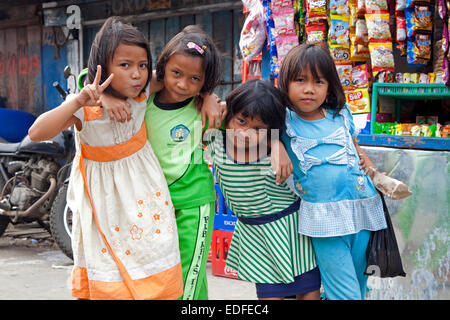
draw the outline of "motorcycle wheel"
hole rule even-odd
[[[72,213],[66,202],[66,198],[68,186],[69,185],[65,184],[59,189],[57,196],[56,196],[51,209],[50,220],[50,228],[52,236],[59,247],[64,254],[68,257],[73,260],[73,255],[71,241]]]
[[[6,216],[0,216],[0,236],[2,236],[6,229],[10,221],[10,218]],[[6,182],[0,174],[0,194]]]

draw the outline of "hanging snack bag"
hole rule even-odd
[[[445,56],[447,53],[447,51],[449,47],[449,40],[448,29],[448,25],[444,23],[443,26],[442,44],[442,50]]]
[[[366,21],[365,19],[358,19],[355,26],[355,44],[358,44],[367,46],[369,41],[368,36],[368,31]]]
[[[351,62],[352,61],[366,61],[370,60],[370,57],[368,45],[360,45],[355,43],[356,36],[352,34],[351,38],[350,57]]]
[[[361,64],[363,65],[359,65],[352,68],[352,84],[353,88],[368,88],[369,86],[369,74],[367,64]]]
[[[278,33],[278,35],[276,38],[277,53],[279,66],[281,66],[282,62],[287,54],[291,49],[299,44],[295,29],[290,29],[285,33]]]
[[[415,20],[415,13],[414,8],[407,8],[404,10],[406,22],[407,38],[413,38],[416,30],[414,28]]]
[[[391,36],[389,24],[389,14],[366,14],[365,16],[367,25],[369,42],[383,40],[392,40]]]
[[[326,0],[306,0],[307,4],[306,9],[307,7],[307,13],[306,17],[309,22],[327,19]]]
[[[327,25],[325,20],[323,20],[313,23],[307,23],[305,28],[306,30],[306,42],[309,44],[315,44],[326,43],[326,29]]]
[[[378,72],[383,71],[394,71],[394,59],[393,55],[392,42],[379,42],[374,43],[369,43],[369,47],[372,65],[373,76],[376,76]]]
[[[404,13],[401,11],[397,11],[396,18],[396,40],[402,42],[402,41],[406,41],[406,19]]]
[[[387,1],[385,0],[365,0],[366,13],[376,12],[383,11],[387,11],[388,9]]]
[[[407,62],[409,67],[418,67],[418,68],[422,67],[427,64],[430,61],[419,56],[420,50],[417,45],[416,40],[413,41],[407,41]]]
[[[445,19],[447,15],[447,11],[446,0],[438,0],[438,7],[437,5],[439,15],[442,20],[444,20]]]
[[[330,14],[333,15],[349,16],[350,15],[349,4],[348,0],[330,0],[330,7],[329,5],[330,10]]]
[[[347,103],[352,113],[366,113],[370,112],[370,98],[369,93],[367,88],[361,88],[363,89],[359,89],[349,92],[345,93]]]
[[[329,44],[335,44],[339,45],[350,46],[349,29],[349,17],[340,16],[332,15],[331,18],[331,23],[329,31]]]
[[[421,33],[417,33],[415,37],[415,41],[413,42],[414,46],[413,45],[413,50],[416,55],[417,58],[425,59],[429,60],[431,57],[431,45],[432,47],[431,38],[431,34]]]
[[[415,12],[415,22],[413,26],[414,31],[415,30],[426,30],[431,31],[432,29],[432,13],[431,6],[427,4],[416,4],[414,8]]]
[[[279,70],[278,58],[276,46],[276,38],[275,31],[274,22],[272,18],[272,12],[270,6],[269,0],[263,0],[264,15],[267,35],[268,48],[270,59],[270,72],[272,78],[277,78]]]
[[[352,66],[351,62],[346,64],[336,64],[336,68],[344,91],[347,91],[352,89],[352,78],[351,80],[352,72]]]
[[[337,45],[329,45],[330,53],[335,63],[339,64],[342,63],[349,63],[350,59],[350,51],[349,47]]]
[[[357,15],[360,17],[364,17],[365,12],[366,14],[365,0],[356,0],[357,10]]]
[[[266,37],[266,32],[264,29],[264,10],[261,4],[258,0],[250,0],[246,2],[250,10],[250,12],[245,21],[242,29],[239,44],[244,61],[248,62],[249,61],[258,55],[259,55],[264,45]]]
[[[279,9],[275,11],[272,8],[272,16],[274,23],[275,28],[278,29],[295,29],[294,22],[294,11],[293,7],[289,7],[291,8],[287,8]]]

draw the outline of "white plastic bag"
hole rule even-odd
[[[243,4],[250,11],[244,23],[241,33],[239,44],[242,55],[245,62],[248,62],[258,55],[262,50],[266,37],[265,25],[264,16],[264,10],[260,0],[242,0]]]

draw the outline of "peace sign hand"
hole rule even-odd
[[[101,106],[100,96],[103,91],[108,87],[112,80],[115,74],[111,74],[100,86],[101,71],[102,67],[98,64],[96,75],[93,83],[85,86],[78,95],[77,98],[78,103],[82,106]]]

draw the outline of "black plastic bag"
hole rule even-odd
[[[386,277],[407,276],[403,269],[402,263],[394,231],[390,217],[383,195],[380,192],[380,196],[382,200],[385,217],[387,224],[387,228],[382,230],[372,231],[367,249],[367,267],[364,273],[367,275],[372,275],[384,278]]]

